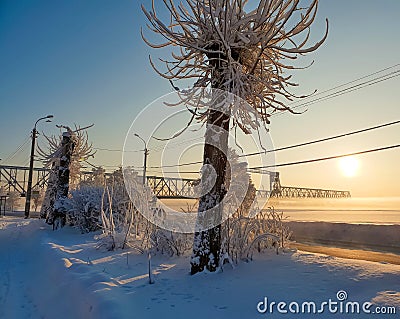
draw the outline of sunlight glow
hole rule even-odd
[[[359,167],[359,162],[355,157],[351,156],[347,157],[345,157],[340,159],[339,165],[342,172],[346,177],[352,177],[356,175],[358,171]]]

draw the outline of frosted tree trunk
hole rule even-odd
[[[54,208],[53,212],[49,215],[47,219],[47,223],[53,225],[53,229],[57,229],[63,227],[66,221],[66,213],[65,208],[63,204],[63,200],[67,198],[69,189],[69,181],[70,169],[71,157],[75,146],[70,133],[66,131],[63,135],[62,143],[61,144],[62,154],[60,158],[60,163],[58,169],[58,175]]]
[[[221,227],[223,208],[222,202],[226,193],[224,185],[226,173],[230,116],[227,106],[223,102],[219,107],[213,104],[209,110],[207,121],[203,159],[203,165],[210,165],[214,168],[216,176],[215,182],[212,188],[207,192],[201,192],[204,194],[200,197],[197,220],[197,228],[194,236],[193,251],[191,262],[191,274],[195,274],[206,269],[212,273],[218,268],[219,264],[221,245]],[[214,81],[212,87],[217,90],[224,81],[221,75],[223,68],[220,57],[217,59],[211,59],[214,63],[215,68],[213,73]],[[203,186],[207,187],[209,183],[203,181],[210,180],[213,170],[205,169],[202,174]],[[214,103],[220,104],[218,98]]]
[[[224,186],[227,160],[226,153],[228,145],[228,138],[229,116],[217,111],[212,111],[208,119],[208,123],[223,128],[218,134],[212,129],[207,128],[206,135],[206,140],[204,148],[204,153],[203,164],[209,164],[215,169],[216,177],[214,187],[200,198],[197,221],[198,228],[207,228],[207,225],[215,225],[208,230],[196,231],[194,236],[193,253],[191,261],[191,275],[203,271],[205,268],[211,272],[216,270],[219,264],[219,260],[221,244],[221,237],[222,201],[226,192]],[[209,138],[215,138],[216,133],[220,142],[221,149],[216,147],[210,143]],[[205,172],[202,178],[207,180],[207,175],[212,172]]]

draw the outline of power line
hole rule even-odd
[[[115,149],[101,148],[97,147],[93,147],[94,150],[103,151],[113,152],[117,152],[124,153],[122,152],[130,153],[128,152],[135,153],[143,152],[143,150],[127,150]],[[168,149],[172,149],[177,147],[183,144],[193,141],[197,140],[202,139],[202,137],[198,137],[198,138],[191,139],[180,142],[167,147]],[[153,153],[161,151],[166,147],[162,145],[158,145],[160,146],[157,146],[153,149],[149,149],[149,152],[153,152]]]
[[[10,160],[16,156],[19,152],[23,151],[23,149],[28,142],[29,142],[30,138],[30,136],[29,136],[19,145],[21,146],[18,146],[16,150],[7,157],[6,158],[5,160],[4,158],[4,162],[6,162]]]
[[[151,149],[148,151],[153,153],[161,151],[165,149],[165,148],[169,149],[173,149],[179,146],[187,143],[190,142],[198,140],[203,139],[203,137],[198,137],[196,138],[190,139],[182,141],[178,143],[173,144],[172,146],[168,146],[168,147],[162,145],[158,146],[157,146],[153,149]]]
[[[400,123],[400,119],[396,121],[390,122],[378,125],[371,127],[349,132],[337,135],[311,141],[278,148],[261,152],[256,152],[247,154],[239,155],[239,157],[248,157],[258,155],[290,149],[305,146],[327,141],[349,136],[366,132],[394,125]],[[180,164],[169,165],[157,166],[149,166],[148,169],[153,169],[170,168],[187,166],[199,164],[203,164],[203,161],[196,161]],[[197,172],[179,172],[182,173],[199,173]],[[96,167],[96,166],[88,162],[86,162],[90,165]],[[110,167],[120,167],[118,166],[107,166]],[[135,168],[140,168],[135,166],[131,166]]]
[[[101,148],[93,147],[94,150],[104,151],[115,152],[143,152],[143,150],[127,150],[115,149]]]
[[[326,93],[340,88],[359,81],[370,77],[372,76],[383,72],[394,68],[400,66],[400,63],[393,65],[377,71],[358,78],[350,81],[343,84],[338,85],[334,87],[312,95],[306,98],[305,99],[305,100],[310,99],[315,97]],[[293,103],[289,103],[289,105],[298,103],[296,102],[291,102]]]
[[[278,148],[273,149],[260,152],[256,152],[247,154],[240,155],[237,157],[248,157],[258,155],[290,149],[305,146],[314,144],[322,142],[336,139],[361,133],[374,130],[381,128],[386,127],[400,123],[400,119],[396,121],[390,122],[382,124],[367,128],[362,129],[341,134],[311,141]],[[156,166],[148,167],[153,169],[166,168],[188,166],[198,164],[202,164],[204,161],[196,161],[192,162],[172,165]]]
[[[151,168],[155,169],[160,168],[170,168],[177,167],[188,166],[197,164],[201,164],[204,162],[202,161],[197,161],[195,162],[191,162],[182,164],[168,165],[159,166],[155,166],[147,167],[151,169]]]
[[[239,157],[249,157],[251,156],[280,151],[299,147],[304,146],[310,145],[318,143],[335,139],[353,135],[366,132],[393,125],[398,124],[400,123],[400,119],[396,121],[390,122],[375,126],[355,131],[353,131],[329,137],[311,141],[292,145],[278,148],[272,150],[268,150],[260,152],[256,152],[242,155],[239,155]]]
[[[346,157],[351,156],[360,155],[364,154],[377,152],[392,149],[399,148],[400,144],[396,144],[398,145],[394,145],[383,147],[356,152],[344,154],[332,156],[320,158],[307,160],[292,162],[277,164],[264,166],[252,167],[247,169],[253,173],[258,173],[253,171],[257,170],[280,167],[297,165],[317,162],[324,161]],[[180,174],[195,174],[200,173],[195,171],[189,171],[185,172],[177,172]],[[154,171],[151,173],[178,173],[176,172],[164,172],[166,171],[158,172]],[[86,162],[90,165],[94,167],[98,167],[88,162]]]
[[[295,106],[294,108],[311,105],[321,101],[325,101],[351,92],[356,91],[363,88],[374,85],[381,82],[400,76],[400,70],[398,70],[386,75],[376,78],[370,80],[350,87],[330,94],[314,100]]]
[[[199,171],[151,171],[151,173],[149,171],[148,173],[147,175],[149,176],[148,174],[156,174],[160,173],[161,174],[198,174],[201,172]]]
[[[121,165],[97,165],[93,164],[87,160],[85,161],[83,161],[94,168],[102,168],[106,167],[111,168],[119,168],[123,166]]]
[[[364,154],[376,152],[386,150],[392,149],[400,147],[400,144],[396,144],[398,145],[393,145],[379,148],[362,151],[345,154],[339,155],[320,158],[308,160],[284,163],[280,164],[270,165],[265,166],[253,167],[249,168],[249,170],[255,170],[262,169],[279,167],[296,165],[310,163],[329,160],[334,159]]]
[[[324,96],[322,96],[313,100],[304,102],[298,105],[291,107],[292,110],[301,107],[305,107],[313,104],[331,99],[346,94],[362,89],[366,87],[371,86],[390,79],[400,76],[400,70],[397,70],[390,73],[380,76],[358,84],[329,94]],[[287,110],[284,110],[273,114],[270,116],[276,116],[288,112]],[[336,87],[338,88],[347,85],[345,84]],[[325,91],[325,93],[335,89],[330,89]],[[348,83],[356,82],[356,80],[353,81]],[[362,78],[370,77],[366,76]],[[288,105],[293,105],[294,103]]]

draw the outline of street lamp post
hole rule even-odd
[[[32,131],[32,142],[31,147],[30,162],[28,179],[28,183],[26,196],[25,209],[25,219],[29,218],[32,188],[33,168],[34,162],[35,142],[37,133],[36,126],[40,120],[48,119],[49,122],[52,117],[53,119],[53,115],[49,115],[41,118],[36,121],[34,127]]]
[[[146,181],[146,176],[147,160],[148,152],[147,145],[144,139],[137,134],[135,132],[134,136],[135,136],[142,140],[144,144],[144,156],[143,173],[143,185],[145,185]]]

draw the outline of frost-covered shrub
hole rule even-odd
[[[278,254],[279,248],[283,248],[285,244],[291,238],[291,233],[289,229],[283,222],[284,217],[282,212],[278,214],[273,207],[269,207],[268,210],[261,211],[253,217],[251,213],[246,214],[242,211],[237,212],[223,224],[223,260],[230,262],[235,261],[236,263],[240,260],[251,260],[255,251],[260,252],[270,249],[275,249]]]
[[[77,227],[83,232],[90,232],[98,230],[101,228],[100,211],[103,191],[103,187],[93,186],[83,186],[73,191],[65,204],[69,206],[67,209],[67,224]]]
[[[184,254],[189,251],[192,247],[193,241],[193,234],[182,233],[178,233],[168,230],[162,229],[158,227],[151,234],[152,245],[154,250],[163,254],[167,254],[170,256],[180,256]]]
[[[99,241],[99,247],[104,247],[109,250],[122,249],[126,247],[133,247],[143,251],[151,247],[151,243],[150,236],[155,226],[148,221],[144,216],[151,216],[154,204],[152,192],[147,186],[144,186],[138,176],[137,172],[134,171],[128,172],[133,175],[129,177],[129,185],[125,185],[122,173],[122,168],[107,179],[107,184],[103,190],[101,212],[101,216],[102,234],[96,237]]]
[[[161,225],[165,216],[165,211],[161,208],[157,206],[154,196],[150,188],[146,185],[142,185],[142,180],[135,171],[125,171],[124,174],[131,174],[125,179],[129,182],[125,186],[120,178],[114,178],[112,186],[108,184],[103,190],[101,212],[101,224],[102,233],[96,237],[100,241],[98,246],[110,250],[129,248],[134,248],[140,251],[151,251],[154,253],[159,253],[179,256],[190,249],[192,245],[193,235],[177,233],[163,229],[156,225]],[[126,197],[116,196],[116,192],[121,191],[123,186],[125,191],[130,193],[130,198],[126,202]]]
[[[267,249],[277,249],[284,246],[285,242],[289,239],[291,234],[283,222],[283,213],[277,213],[273,207],[263,210],[259,209],[256,198],[256,188],[252,182],[247,170],[247,163],[240,162],[236,153],[230,149],[229,154],[230,159],[229,164],[231,169],[227,172],[227,188],[233,188],[238,191],[231,192],[227,199],[224,209],[229,217],[222,225],[222,237],[221,262],[228,262],[251,259],[255,251],[261,252]],[[245,195],[243,199],[239,199],[234,195],[238,192],[242,193],[245,189]]]
[[[122,173],[120,169],[109,175],[107,179],[103,179],[104,183],[101,186],[96,180],[83,182],[77,189],[71,191],[69,197],[62,202],[63,209],[67,215],[67,224],[78,228],[83,232],[90,232],[99,230],[104,227],[101,215],[102,207],[111,207],[113,215],[113,221],[118,225],[125,223],[129,209],[131,204],[123,183]],[[105,189],[107,191],[110,196],[104,196]]]

